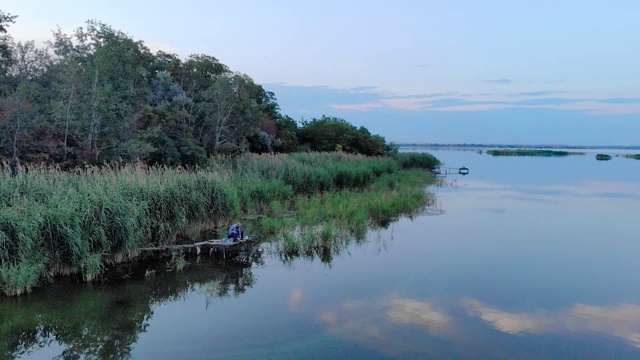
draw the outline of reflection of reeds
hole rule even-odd
[[[384,219],[421,201],[419,195],[402,190],[402,202],[386,198],[399,199],[400,193],[389,176],[398,176],[399,163],[391,158],[379,158],[337,153],[305,153],[288,155],[248,155],[236,158],[214,159],[208,169],[187,170],[179,168],[153,167],[134,165],[94,167],[90,166],[70,172],[64,172],[56,168],[34,167],[20,168],[13,172],[6,166],[0,172],[0,290],[11,295],[27,292],[44,278],[61,275],[80,274],[86,282],[100,277],[105,266],[129,260],[138,255],[139,247],[175,243],[182,234],[192,234],[197,231],[193,224],[204,223],[222,224],[247,212],[265,212],[270,215],[286,212],[289,208],[304,209],[304,200],[293,200],[296,194],[308,196],[318,193],[325,193],[337,209],[346,209],[344,214],[335,211],[330,213],[344,222],[348,218],[352,223],[361,224],[364,218]],[[377,206],[359,204],[363,211],[345,207],[336,191],[347,189],[362,189],[373,184],[380,179],[376,184],[386,192],[376,197]],[[275,233],[289,220],[272,217],[259,222],[265,234]],[[329,223],[334,220],[324,214],[320,221]],[[326,232],[323,237],[334,236]],[[302,221],[311,221],[303,216]]]
[[[488,154],[494,156],[529,156],[552,157],[562,157],[572,155],[584,155],[587,153],[581,152],[574,152],[554,150],[532,149],[501,149],[499,150],[489,150],[485,152]]]

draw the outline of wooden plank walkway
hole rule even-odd
[[[162,245],[160,246],[139,248],[139,251],[155,251],[178,250],[183,250],[187,249],[190,250],[195,248],[198,255],[201,253],[201,248],[205,247],[209,247],[210,251],[210,255],[216,249],[222,249],[224,258],[226,258],[226,249],[239,245],[254,241],[252,238],[245,238],[245,239],[232,242],[225,241],[217,239],[209,240],[204,241],[191,244]]]

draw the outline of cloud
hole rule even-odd
[[[160,51],[162,51],[171,54],[179,54],[181,50],[176,47],[169,44],[158,42],[145,42],[145,45],[154,53]]]
[[[494,93],[464,93],[453,91],[443,91],[420,94],[395,94],[386,92],[374,87],[361,87],[338,89],[325,86],[290,86],[279,84],[264,84],[265,88],[276,93],[283,112],[303,116],[310,113],[319,115],[329,113],[332,109],[348,112],[358,112],[407,111],[418,112],[461,113],[486,112],[511,109],[529,111],[534,109],[566,112],[594,116],[603,116],[635,115],[640,114],[640,98],[631,97],[625,98],[579,98],[567,96],[565,91],[545,90],[525,92]],[[507,79],[487,80],[490,81],[509,80]]]
[[[564,104],[552,105],[548,105],[536,106],[539,108],[543,108],[557,110],[579,111],[589,115],[599,116],[600,115],[631,115],[640,114],[640,103],[615,103],[607,102],[605,98],[604,100],[588,100],[584,101],[568,102]]]
[[[611,104],[640,104],[640,98],[609,98],[611,99],[606,99],[600,100],[601,102]]]
[[[475,104],[471,105],[449,106],[434,108],[429,109],[435,111],[460,112],[486,111],[504,109],[514,107],[507,104]]]
[[[566,93],[563,91],[534,91],[532,92],[524,92],[507,94],[506,96],[513,97],[532,97],[543,96],[547,96],[555,94]]]
[[[380,103],[376,103],[370,102],[372,103],[350,104],[333,104],[329,105],[331,108],[343,110],[362,111],[370,111],[370,110],[379,108],[384,107],[384,104]]]
[[[482,81],[488,83],[501,84],[506,84],[514,82],[510,79],[504,78],[500,78],[502,79],[496,79],[484,80]]]

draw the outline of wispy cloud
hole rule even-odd
[[[458,112],[486,111],[504,109],[514,107],[507,104],[494,104],[486,103],[484,104],[473,104],[469,105],[449,106],[440,107],[434,108],[429,109],[433,111]]]
[[[180,49],[176,47],[169,44],[157,42],[145,42],[145,45],[153,52],[162,51],[168,53],[174,54],[178,54],[180,53]]]
[[[534,91],[532,92],[524,92],[507,94],[506,96],[513,97],[530,97],[547,96],[555,94],[557,94],[566,93],[563,91]]]
[[[501,84],[505,84],[512,83],[513,81],[513,80],[505,78],[501,78],[499,79],[495,79],[483,80],[483,82],[488,83]]]
[[[380,103],[375,103],[371,102],[371,103],[349,104],[333,104],[329,106],[335,109],[345,110],[360,111],[369,111],[375,109],[384,107],[384,104]]]
[[[640,97],[583,98],[571,96],[564,90],[547,90],[515,92],[499,92],[501,91],[467,93],[452,91],[443,91],[419,94],[396,94],[384,91],[374,87],[359,87],[340,89],[323,86],[290,86],[279,84],[265,84],[266,88],[277,93],[279,100],[288,99],[296,105],[291,109],[301,115],[308,113],[322,114],[331,109],[358,112],[383,111],[405,111],[462,112],[483,112],[508,109],[530,110],[535,109],[546,110],[569,111],[590,116],[611,115],[640,115]],[[486,80],[499,82],[507,79]]]
[[[522,95],[517,99],[509,100],[510,96],[496,97],[494,101],[487,97],[476,100],[472,98],[454,98],[450,97],[442,98],[434,98],[428,95],[424,96],[386,97],[367,102],[346,104],[330,104],[329,107],[336,109],[358,111],[370,111],[375,109],[419,111],[460,112],[486,111],[515,108],[524,109],[544,109],[568,111],[574,111],[589,115],[625,115],[640,114],[640,102],[633,99],[582,99],[561,98],[557,97],[551,98],[543,98],[544,93],[540,92],[533,95],[526,96]],[[447,95],[447,93],[441,93],[440,95]]]
[[[557,110],[566,110],[579,111],[589,115],[625,115],[640,114],[640,103],[613,103],[602,100],[593,100],[587,101],[568,102],[564,104],[552,105],[546,105],[536,106],[539,108],[543,108]]]

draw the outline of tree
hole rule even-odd
[[[313,119],[309,121],[303,121],[302,126],[298,132],[300,143],[315,151],[334,151],[339,144],[342,150],[346,152],[357,153],[372,156],[385,154],[385,139],[377,135],[371,135],[369,131],[363,127],[357,128],[343,119],[332,117],[323,116],[319,119]]]
[[[80,160],[92,162],[109,161],[121,158],[136,158],[144,153],[145,147],[137,141],[137,133],[134,122],[141,108],[147,102],[149,91],[148,68],[154,58],[142,42],[135,41],[125,34],[99,22],[87,21],[87,29],[79,28],[71,39],[58,33],[54,45],[55,52],[61,57],[61,76],[65,77],[60,90],[68,104],[66,114],[61,117],[65,119],[64,153],[66,158],[69,138],[73,138],[81,151],[76,154]]]
[[[288,116],[284,116],[276,120],[276,139],[275,150],[279,152],[290,153],[298,150],[298,139],[297,135],[298,129],[298,125],[293,119]]]
[[[6,13],[0,10],[0,75],[4,74],[7,68],[11,64],[12,58],[11,48],[12,38],[7,35],[7,29],[9,25],[14,23],[17,16]]]
[[[42,125],[42,119],[46,113],[45,109],[46,101],[45,91],[40,82],[48,66],[49,58],[47,51],[43,49],[37,49],[33,41],[24,43],[18,42],[11,51],[12,57],[11,65],[8,69],[7,76],[11,85],[6,96],[1,99],[2,118],[0,120],[0,137],[7,153],[13,162],[20,160],[22,154],[27,155],[37,151],[21,151],[28,147],[35,148],[42,147],[44,139],[37,138],[38,127]]]
[[[223,152],[227,153],[241,150],[241,141],[255,129],[257,125],[257,118],[254,113],[257,109],[255,101],[249,97],[247,89],[252,86],[253,81],[245,75],[236,73],[234,74],[224,74],[215,78],[210,87],[201,93],[199,106],[200,130],[200,139],[206,149],[213,154]]]

